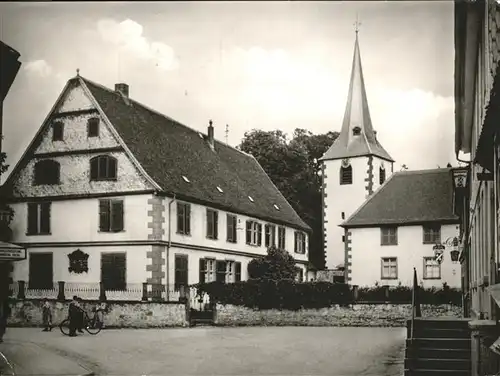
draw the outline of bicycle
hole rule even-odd
[[[84,323],[83,327],[89,334],[94,335],[98,334],[102,330],[103,326],[103,322],[98,316],[99,311],[95,311],[91,318],[86,311],[83,311],[84,315]],[[60,330],[64,335],[69,336],[70,331],[69,328],[69,322],[70,322],[69,318],[64,319],[59,325]]]

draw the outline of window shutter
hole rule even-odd
[[[226,261],[216,261],[216,281],[224,283],[225,282],[226,270]]]
[[[99,203],[99,230],[105,232],[110,230],[110,200],[100,200]]]
[[[213,238],[214,236],[213,230],[214,228],[213,224],[214,216],[213,218],[213,213],[210,209],[206,209],[207,226],[206,231],[206,236],[209,238]]]
[[[50,213],[51,205],[50,203],[42,203],[41,206],[41,210],[40,217],[41,215],[40,222],[40,233],[47,234],[51,233],[50,232],[50,221],[51,217]]]
[[[297,240],[298,233],[295,230],[294,235],[294,251],[296,252],[298,251]]]
[[[217,239],[218,237],[218,212],[216,211],[214,211],[213,218],[214,225],[213,226],[214,235],[214,239]]]
[[[186,234],[190,234],[190,206],[191,205],[187,204],[185,206],[185,232]]]
[[[108,158],[104,156],[100,156],[99,158],[98,156],[98,179],[101,179],[106,178],[109,176],[108,165]]]
[[[227,226],[226,224],[227,240],[228,241],[230,242],[234,240],[233,237],[233,217],[228,214],[227,213],[226,219]]]
[[[38,232],[38,204],[34,203],[29,203],[28,206],[28,229],[27,229],[29,234],[34,234]]]
[[[303,232],[302,234],[301,240],[302,244],[302,253],[305,253],[306,249],[306,236]]]
[[[107,178],[114,179],[118,178],[117,177],[117,161],[115,158],[111,157],[106,157],[108,164]]]
[[[205,283],[205,276],[206,264],[206,260],[202,258],[199,261],[199,283]]]
[[[184,222],[185,224],[184,217],[184,205],[180,204],[182,203],[177,203],[177,232],[180,233],[184,233],[185,229],[184,228]]]
[[[241,281],[241,262],[235,262],[235,281],[237,282]]]
[[[116,232],[121,231],[124,229],[124,214],[123,201],[121,200],[114,200],[112,201],[111,202],[111,230]]]
[[[251,228],[252,224],[251,221],[246,221],[246,242],[247,244],[251,244],[251,237],[252,233]]]
[[[37,185],[42,184],[43,175],[42,166],[42,162],[37,162],[34,166],[34,184]]]
[[[97,180],[98,178],[98,164],[99,158],[93,158],[90,162],[90,179],[93,180]]]
[[[262,224],[259,223],[258,226],[258,230],[257,228],[258,234],[258,246],[261,246],[262,242]]]

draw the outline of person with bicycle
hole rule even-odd
[[[69,306],[68,314],[69,318],[69,336],[72,337],[77,336],[76,332],[77,330],[81,333],[83,333],[83,311],[80,306],[79,302],[79,298],[77,296],[73,296],[73,298]]]

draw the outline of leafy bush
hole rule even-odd
[[[352,303],[352,293],[348,284],[336,284],[328,282],[299,282],[289,279],[276,280],[268,279],[249,279],[251,280],[227,284],[216,282],[197,285],[199,291],[207,292],[211,298],[222,304],[229,304],[243,306],[260,309],[276,309],[297,310],[303,308],[317,308],[328,307],[338,303],[344,305]]]
[[[388,297],[386,296],[387,287],[383,286],[379,286],[372,288],[360,288],[358,291],[358,296],[357,301],[366,302],[383,302],[406,303],[412,303],[412,288],[410,287],[400,286],[388,289]],[[449,288],[445,283],[442,289],[433,288],[425,289],[419,287],[417,293],[418,301],[422,304],[430,304],[434,305],[443,304],[447,304],[462,305],[462,295],[461,290]]]
[[[266,279],[250,279],[250,280],[228,284],[217,282],[196,285],[200,293],[208,293],[214,301],[224,304],[229,304],[258,309],[277,309],[296,310],[304,308],[323,308],[338,304],[346,305],[355,303],[353,292],[349,285],[329,282],[299,282],[289,279],[278,280]],[[401,286],[388,289],[384,285],[372,288],[359,288],[356,302],[375,303],[401,303],[410,304],[412,300],[412,288]],[[445,287],[441,289],[425,289],[419,288],[418,295],[419,304],[429,304],[433,305],[448,304],[461,305],[462,299],[461,290]]]
[[[285,279],[294,279],[298,273],[298,269],[295,264],[297,264],[292,255],[286,251],[273,246],[268,248],[267,255],[261,258],[254,258],[248,265],[248,271],[250,279],[282,280]]]

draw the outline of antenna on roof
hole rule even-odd
[[[226,144],[228,144],[228,140],[229,126],[230,125],[226,124],[225,134],[225,138]]]

